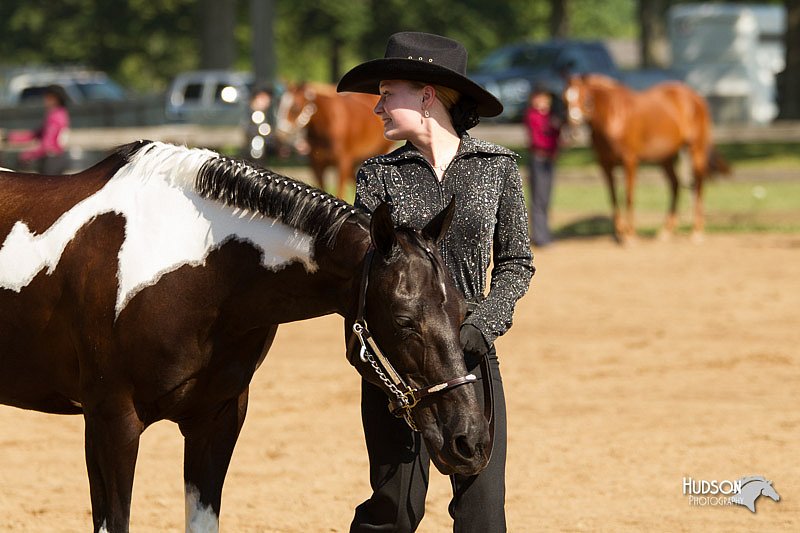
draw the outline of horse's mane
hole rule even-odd
[[[302,85],[313,90],[318,94],[329,96],[335,96],[338,94],[335,85],[319,82],[312,81],[308,81]]]
[[[748,484],[752,482],[763,482],[768,483],[768,479],[767,481],[763,476],[747,476],[749,477],[744,477],[739,480],[741,482],[741,486],[743,487]]]
[[[595,73],[589,73],[584,75],[583,76],[583,81],[593,87],[611,89],[625,87],[614,79],[606,75]]]
[[[232,159],[209,151],[175,146],[174,149],[194,153],[211,155],[197,172],[193,187],[200,195],[245,210],[253,211],[302,231],[316,238],[321,237],[331,243],[346,220],[359,211],[347,202],[307,184],[262,168],[256,167],[248,162]],[[139,141],[119,147],[114,153],[129,162],[140,152],[158,144],[151,141]]]

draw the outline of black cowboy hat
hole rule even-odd
[[[384,58],[372,60],[356,66],[344,75],[337,86],[337,91],[348,91],[372,94],[379,94],[379,81],[394,79],[419,81],[451,88],[472,99],[477,105],[477,112],[479,116],[491,117],[499,115],[504,109],[499,100],[479,85],[466,77],[467,49],[459,42],[439,35],[417,32],[402,32],[391,35],[388,41]]]

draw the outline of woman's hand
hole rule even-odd
[[[464,352],[465,360],[468,369],[473,368],[479,364],[483,357],[485,357],[489,350],[489,346],[480,330],[475,326],[471,324],[463,324],[460,329],[460,341]]]

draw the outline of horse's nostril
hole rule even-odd
[[[474,444],[470,442],[467,436],[463,435],[455,438],[455,449],[458,455],[464,458],[472,458],[475,454],[476,450]]]

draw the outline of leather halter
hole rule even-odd
[[[359,292],[358,310],[352,327],[353,333],[348,342],[347,349],[348,357],[351,357],[354,342],[357,338],[361,346],[359,356],[363,363],[369,363],[380,380],[380,386],[389,398],[389,410],[397,417],[402,417],[413,431],[419,431],[412,417],[412,410],[423,398],[455,388],[468,383],[474,383],[478,379],[473,373],[433,385],[419,388],[411,387],[396,370],[379,348],[368,328],[364,314],[369,274],[375,250],[371,245],[365,257]],[[488,453],[491,456],[494,432],[492,384],[491,371],[486,356],[481,361],[484,386],[484,414],[490,427],[490,441]],[[432,256],[431,251],[426,248],[426,252]]]

